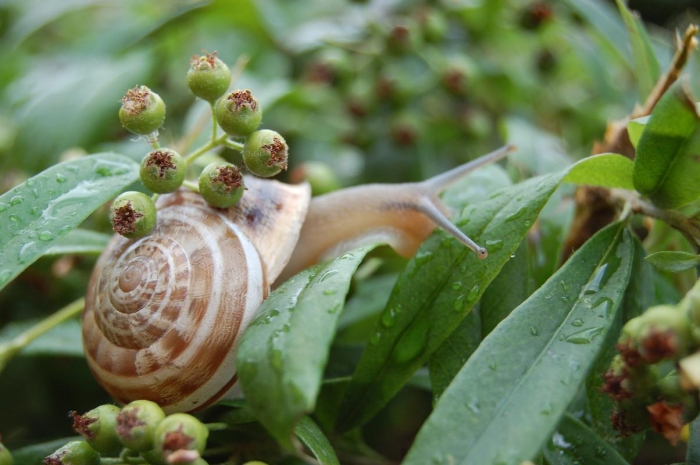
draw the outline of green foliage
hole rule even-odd
[[[614,396],[628,385],[610,375],[609,367],[675,339],[643,339],[670,325],[638,317],[652,307],[667,309],[685,330],[679,365],[644,363],[645,374],[681,371],[691,380],[698,378],[697,277],[700,261],[700,134],[696,102],[699,64],[688,31],[674,57],[673,31],[649,26],[621,0],[451,2],[447,1],[353,2],[342,0],[179,2],[32,2],[12,0],[0,5],[3,68],[0,72],[0,261],[0,432],[17,465],[33,464],[70,442],[66,410],[86,411],[109,401],[85,366],[78,318],[94,258],[111,240],[106,203],[124,190],[139,189],[139,162],[148,151],[170,148],[183,154],[184,189],[197,190],[196,176],[210,163],[234,163],[256,173],[267,160],[244,159],[261,134],[279,134],[289,147],[290,175],[280,174],[281,182],[307,177],[321,192],[364,183],[424,180],[506,143],[518,146],[505,162],[484,167],[458,181],[441,196],[456,226],[490,253],[483,260],[438,228],[407,261],[377,241],[309,268],[271,291],[237,345],[238,380],[245,398],[221,401],[196,414],[200,456],[177,453],[193,463],[319,463],[514,464],[633,463],[652,433],[625,429],[624,418],[658,419],[646,407],[664,401],[676,423],[658,429],[672,442],[697,412],[697,389],[649,376],[653,399],[635,400],[636,411]],[[125,126],[143,135],[137,138],[119,125],[119,98],[135,86],[148,85],[167,103],[144,127]],[[257,109],[227,120],[225,92],[236,88],[254,91]],[[153,450],[123,451],[120,458],[101,458],[86,448],[91,460],[102,464],[162,462]],[[688,440],[687,463],[696,463],[700,441],[696,419]],[[682,461],[682,450],[670,450],[663,462]],[[245,220],[254,223],[257,212],[251,209]],[[220,75],[208,73],[211,61]]]

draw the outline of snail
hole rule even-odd
[[[236,382],[235,353],[238,339],[274,285],[310,265],[367,243],[386,242],[402,255],[411,256],[437,224],[485,259],[487,251],[473,242],[446,218],[447,211],[437,194],[472,170],[504,157],[512,148],[507,146],[423,182],[398,184],[371,184],[344,189],[311,199],[309,184],[289,185],[273,180],[246,177],[247,192],[239,203],[228,209],[210,208],[198,193],[183,190],[159,197],[157,225],[150,235],[134,241],[115,235],[97,262],[88,286],[83,322],[83,341],[88,364],[96,379],[116,401],[125,403],[139,398],[158,402],[167,413],[202,409],[224,396]]]

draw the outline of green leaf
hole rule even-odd
[[[80,440],[84,439],[80,436],[54,440],[29,446],[11,451],[14,461],[14,465],[34,465],[41,464],[45,457],[51,454],[64,445],[71,441]]]
[[[44,255],[81,254],[101,254],[112,236],[110,235],[89,230],[77,228],[71,231],[64,237],[57,240],[54,245],[45,252]]]
[[[117,154],[98,154],[55,165],[12,189],[0,197],[0,289],[41,256],[62,237],[75,228],[90,214],[123,189],[138,179],[138,164],[127,158]]]
[[[545,457],[550,464],[565,465],[576,465],[580,464],[593,465],[627,465],[627,461],[618,454],[616,450],[603,440],[587,425],[567,413],[562,419],[552,437],[545,447],[544,452]]]
[[[649,119],[649,115],[641,117],[629,121],[627,125],[627,129],[630,140],[632,144],[635,149],[637,148],[638,142]]]
[[[650,38],[638,16],[630,11],[622,0],[616,0],[617,5],[623,20],[627,29],[632,50],[632,59],[635,71],[634,75],[637,81],[640,98],[643,102],[650,93],[660,75],[660,67],[652,46]]]
[[[308,417],[304,417],[298,422],[294,432],[299,438],[311,451],[317,459],[320,465],[341,465],[332,446],[326,437],[317,425]]]
[[[313,411],[339,316],[354,272],[364,257],[374,247],[363,247],[355,250],[331,261],[306,270],[287,281],[264,301],[257,316],[243,334],[238,350],[237,361],[239,379],[247,400],[262,424],[285,446],[292,448],[291,437],[295,423],[306,414]]]
[[[700,256],[688,252],[678,251],[661,251],[649,255],[645,258],[649,263],[660,270],[672,272],[678,272],[694,268],[700,265]]]
[[[600,353],[586,380],[586,395],[588,403],[588,410],[591,426],[599,436],[613,446],[626,459],[631,460],[636,456],[646,435],[642,433],[621,437],[610,421],[610,417],[616,406],[614,401],[606,394],[600,390],[603,384],[602,373],[608,370],[611,361],[617,353],[616,346],[621,329],[628,320],[639,315],[652,305],[654,296],[653,269],[644,259],[646,253],[638,240],[634,238],[633,243],[634,251],[631,276],[623,301],[622,308],[610,329]]]
[[[535,457],[576,395],[600,348],[622,302],[623,291],[629,280],[632,261],[632,241],[628,232],[621,224],[613,224],[600,231],[572,256],[560,270],[486,337],[443,395],[419,433],[403,465],[437,463],[449,456],[451,462],[483,464],[491,463],[516,464]]]
[[[80,323],[76,320],[68,320],[56,326],[28,344],[20,353],[24,356],[37,355],[65,356],[84,357],[84,351],[82,345],[82,336]],[[36,325],[41,320],[29,320],[20,322],[12,322],[6,325],[0,332],[0,344],[11,340],[16,336]]]
[[[497,191],[486,201],[468,206],[455,220],[455,224],[476,241],[488,249],[490,257],[480,261],[474,253],[442,231],[437,231],[422,245],[401,274],[371,339],[357,366],[341,409],[338,426],[342,430],[350,429],[369,419],[406,383],[411,376],[444,341],[470,311],[488,285],[516,249],[548,199],[561,181],[563,172],[544,177],[534,178],[514,186]]]
[[[661,98],[654,109],[638,143],[633,175],[634,187],[641,193],[648,196],[660,208],[678,208],[700,197],[700,164],[696,156],[700,148],[699,115],[691,98],[685,91],[681,82],[676,82]]]
[[[634,185],[632,181],[634,164],[629,158],[617,154],[607,153],[588,157],[583,159],[572,166],[564,180],[566,182],[585,185],[634,190]]]

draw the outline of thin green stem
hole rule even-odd
[[[204,425],[209,431],[216,431],[230,429],[230,427],[227,423],[221,422],[217,422],[215,423],[208,423]]]
[[[155,203],[157,200],[160,194],[156,193],[155,193],[151,196],[151,200]]]
[[[195,159],[206,153],[210,150],[223,144],[226,139],[227,135],[225,134],[217,138],[217,139],[210,141],[197,149],[186,157],[186,161],[188,168]]]
[[[244,144],[230,139],[225,139],[223,144],[227,147],[237,151],[242,152],[244,147]]]
[[[193,191],[194,192],[199,192],[199,185],[193,181],[192,181],[187,180],[183,181],[182,186]]]
[[[211,102],[210,101],[210,105],[212,116],[212,128],[211,141],[215,141],[217,138],[217,134],[218,124],[217,117],[215,109],[215,104]]]
[[[77,315],[83,310],[85,303],[84,298],[80,298],[64,307],[12,339],[0,345],[0,372],[4,367],[8,361],[34,340],[61,323]]]

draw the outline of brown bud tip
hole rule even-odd
[[[258,104],[257,100],[253,97],[250,90],[244,89],[246,90],[238,90],[232,93],[228,96],[228,100],[232,102],[236,111],[242,107],[247,106],[252,110],[256,109]]]
[[[627,374],[624,370],[620,373],[617,373],[612,369],[602,374],[602,377],[604,382],[599,391],[605,393],[612,399],[619,402],[631,397],[632,394],[623,386],[623,382],[627,379]]]
[[[121,100],[120,100],[123,105],[124,110],[131,114],[138,114],[143,112],[148,107],[148,98],[150,94],[150,90],[144,86],[136,86],[133,88],[128,90]]]
[[[679,346],[678,336],[676,332],[671,329],[661,329],[652,326],[640,342],[640,353],[643,360],[648,363],[653,364],[665,359],[673,359],[678,352]]]
[[[651,420],[654,431],[662,435],[670,444],[675,446],[680,438],[681,430],[683,425],[682,416],[683,409],[682,405],[670,405],[663,401],[659,401],[647,407]]]
[[[70,411],[69,415],[73,420],[73,430],[87,439],[94,439],[96,433],[88,427],[93,423],[97,421],[97,418],[90,418],[79,414],[75,411]]]
[[[198,65],[200,66],[205,63],[211,68],[215,68],[216,60],[218,52],[215,51],[212,53],[205,52],[205,55],[201,56],[197,55],[192,56],[190,60],[190,65],[193,66]]]
[[[136,221],[143,216],[143,213],[134,210],[130,202],[128,202],[122,206],[115,209],[113,219],[113,230],[122,235],[131,234],[136,230],[135,225]]]
[[[637,350],[635,349],[630,341],[625,342],[616,344],[616,348],[619,353],[627,366],[633,368],[639,366],[641,362],[641,356]]]
[[[146,424],[139,416],[139,408],[130,408],[132,409],[122,410],[117,416],[117,431],[119,436],[126,438],[132,438],[132,430],[136,427],[145,426]]]
[[[159,169],[159,177],[164,178],[166,174],[166,169],[177,169],[177,166],[172,162],[173,157],[172,153],[164,152],[166,151],[156,150],[150,154],[146,161],[146,167],[155,166]]]
[[[262,149],[268,152],[270,155],[269,159],[266,161],[266,165],[270,167],[275,166],[279,166],[283,170],[287,170],[288,166],[288,155],[287,151],[288,149],[286,143],[278,138],[274,138],[272,143],[268,144],[262,145]]]
[[[195,438],[184,433],[182,424],[176,431],[167,432],[163,442],[163,449],[164,453],[169,454],[182,450],[190,449]]]
[[[212,179],[213,182],[221,184],[227,193],[233,190],[241,187],[243,183],[243,179],[240,170],[233,166],[224,166],[219,169],[218,174],[214,177]]]

